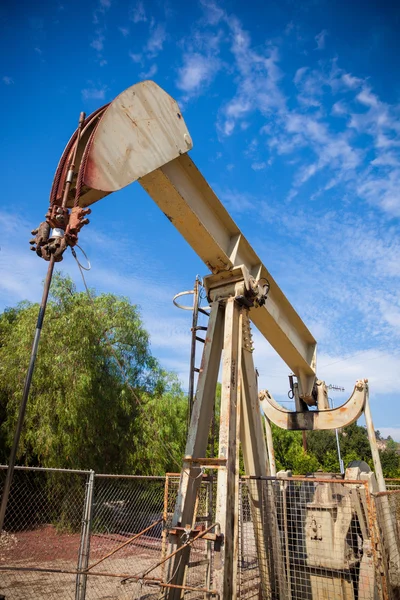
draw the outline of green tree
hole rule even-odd
[[[94,295],[89,299],[86,293],[77,292],[70,278],[56,273],[53,281],[18,455],[18,462],[33,465],[39,464],[50,467],[91,468],[97,471],[128,472],[147,472],[153,467],[159,472],[171,467],[172,456],[179,462],[184,450],[181,417],[185,410],[182,393],[175,379],[163,371],[149,350],[149,337],[143,326],[138,308],[125,298],[110,294]],[[0,314],[0,414],[4,417],[0,432],[0,451],[3,462],[7,460],[15,426],[39,307],[25,302]],[[160,427],[162,413],[170,416],[170,422]]]
[[[385,476],[391,478],[396,478],[400,476],[400,457],[397,453],[395,449],[391,448],[387,448],[380,453],[381,462],[383,471]]]

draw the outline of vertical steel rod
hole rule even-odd
[[[15,432],[7,469],[7,473],[4,486],[0,511],[0,532],[3,530],[5,517],[14,470],[19,443],[32,379],[42,327],[46,309],[48,297],[54,266],[54,256],[51,256],[46,277],[41,304],[39,311],[34,339],[31,352],[30,360],[24,386],[23,394],[20,406],[17,424]]]
[[[341,456],[341,452],[338,429],[335,429],[335,433],[337,449],[339,463],[340,471],[340,472],[343,476],[345,472],[344,466],[344,463]],[[334,408],[334,403],[333,399],[329,399],[331,400],[331,406],[333,410]]]
[[[43,291],[42,299],[39,311],[34,339],[31,352],[30,360],[24,386],[23,394],[20,406],[18,419],[10,455],[7,472],[0,509],[0,533],[3,529],[10,489],[12,482],[18,448],[24,420],[36,359],[48,298],[55,263],[54,254],[50,259]],[[65,208],[68,199],[68,195],[72,181],[78,146],[86,113],[82,112],[80,113],[77,137],[77,139],[69,167],[65,186],[63,194],[62,207]]]

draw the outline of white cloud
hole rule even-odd
[[[107,89],[108,89],[106,85],[97,86],[92,83],[93,82],[89,82],[89,87],[82,89],[81,92],[83,100],[104,100]]]
[[[207,0],[201,0],[201,4],[203,8],[208,24],[212,25],[216,25],[221,21],[224,16],[224,11],[214,2]]]
[[[156,25],[153,23],[150,29],[150,36],[146,44],[145,50],[149,58],[153,58],[162,51],[164,42],[166,41],[167,37],[165,24],[160,23]]]
[[[217,59],[196,53],[185,54],[183,58],[183,65],[178,71],[178,78],[176,82],[177,87],[189,96],[190,96],[196,93],[201,89],[203,90],[212,80],[220,67],[220,63]]]
[[[120,27],[118,28],[121,34],[125,37],[127,37],[129,34],[129,28],[125,27]]]
[[[14,80],[9,76],[4,76],[3,75],[2,80],[5,85],[10,85],[14,84]]]
[[[361,92],[357,95],[357,100],[361,103],[367,106],[372,107],[376,107],[379,105],[379,101],[376,95],[372,93],[370,88],[364,87]]]
[[[228,211],[236,214],[246,212],[250,210],[254,207],[254,203],[250,195],[236,191],[236,190],[225,189],[219,192],[219,197],[228,210]]]
[[[130,20],[132,20],[135,24],[141,22],[145,22],[148,20],[147,19],[143,2],[141,0],[136,3],[135,7],[132,8],[130,12]]]
[[[156,74],[158,69],[156,64],[154,64],[146,71],[144,71],[140,73],[140,77],[144,79],[150,79]]]
[[[282,76],[281,72],[277,64],[279,57],[277,47],[267,47],[264,52],[256,52],[252,50],[250,38],[247,32],[243,30],[239,21],[234,17],[228,17],[227,22],[230,30],[232,42],[231,50],[235,59],[235,66],[239,74],[237,88],[234,97],[224,105],[221,111],[222,122],[219,129],[226,135],[232,134],[238,121],[247,118],[252,111],[259,110],[264,116],[275,112],[279,113],[285,109],[286,100],[279,88],[278,83]]]
[[[111,7],[113,1],[109,0],[99,0],[99,1],[93,13],[93,22],[96,26],[97,25],[103,20],[105,15]]]
[[[268,163],[266,162],[255,162],[251,164],[251,168],[256,171],[264,170],[267,167]]]
[[[302,67],[298,69],[297,70],[295,74],[294,81],[294,83],[297,85],[303,78],[306,72],[309,70],[308,67]]]
[[[348,73],[344,73],[342,76],[342,80],[345,85],[349,88],[353,89],[358,87],[363,84],[363,80],[359,78],[355,77]]]
[[[96,31],[96,36],[92,41],[90,45],[93,48],[98,52],[100,52],[103,50],[105,37],[101,29]]]
[[[326,30],[322,30],[320,33],[315,36],[315,40],[317,44],[316,50],[321,50],[325,48],[325,43],[327,34],[328,34]]]
[[[140,63],[142,60],[142,54],[138,53],[131,53],[130,51],[129,55],[131,59],[134,63]]]

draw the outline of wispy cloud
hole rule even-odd
[[[97,85],[89,81],[87,87],[81,90],[83,100],[104,100],[106,92],[108,88],[106,85]]]
[[[266,47],[264,51],[254,51],[251,47],[250,36],[243,29],[237,18],[229,17],[227,21],[232,37],[232,53],[235,59],[236,67],[239,73],[237,90],[233,98],[222,108],[220,128],[225,135],[231,135],[237,122],[247,117],[252,111],[257,110],[266,116],[274,111],[279,112],[284,109],[286,102],[285,98],[278,85],[282,75],[278,66],[279,54],[278,50],[275,46]]]
[[[142,54],[138,53],[134,53],[130,52],[129,55],[131,59],[134,63],[141,63],[142,61]]]
[[[99,53],[101,53],[104,47],[104,43],[105,37],[103,31],[99,29],[95,31],[95,36],[90,44],[90,46],[94,49]]]
[[[98,0],[98,2],[95,9],[93,13],[93,22],[95,25],[99,24],[102,19],[111,7],[112,5],[112,0]]]
[[[315,40],[317,44],[316,48],[317,50],[321,50],[325,48],[325,46],[326,38],[328,34],[326,30],[323,30],[315,36]]]
[[[220,61],[214,57],[203,55],[195,52],[183,55],[183,64],[178,71],[178,78],[175,85],[181,90],[185,92],[187,98],[198,93],[200,89],[204,89],[213,79],[220,67]]]
[[[130,11],[129,16],[130,20],[134,23],[146,22],[147,20],[146,14],[144,6],[143,1],[139,0],[136,4]]]
[[[154,58],[162,51],[164,43],[167,38],[166,28],[165,24],[161,23],[156,24],[153,20],[150,27],[150,35],[146,44],[145,48],[145,52],[148,58]]]
[[[14,80],[9,76],[4,76],[3,75],[2,80],[5,85],[10,85],[14,84]]]
[[[145,65],[146,61],[154,59],[162,50],[167,38],[166,26],[165,23],[158,23],[152,18],[150,22],[149,31],[149,36],[145,44],[139,52],[129,52],[129,56],[134,63]],[[154,69],[154,65],[147,70]]]
[[[105,34],[106,32],[106,15],[111,7],[112,5],[112,0],[99,0],[93,13],[93,23],[97,26],[95,30],[94,35],[90,44],[90,47],[94,49],[96,53],[96,60],[100,66],[105,66],[108,62],[104,55],[104,45],[106,38]]]
[[[140,73],[140,77],[144,79],[149,79],[153,77],[157,73],[158,69],[156,64],[154,64],[146,71],[144,71]]]

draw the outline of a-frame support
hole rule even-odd
[[[217,591],[221,600],[231,600],[237,597],[239,534],[239,444],[241,440],[245,468],[248,476],[268,476],[268,461],[258,397],[257,384],[252,356],[250,325],[248,315],[250,305],[242,300],[246,297],[246,285],[244,279],[236,274],[231,279],[226,278],[210,290],[211,310],[200,371],[176,505],[172,523],[171,552],[176,550],[182,543],[182,536],[176,533],[181,528],[192,529],[195,523],[196,500],[202,476],[202,467],[216,466],[217,472],[217,488],[215,522],[222,541],[214,555],[212,589]],[[276,553],[271,538],[273,519],[262,515],[262,486],[249,485],[249,495],[258,554],[263,566],[260,570],[264,598],[271,597],[271,569]],[[217,380],[222,357],[222,376],[218,458],[206,459],[206,453]],[[169,582],[184,587],[190,555],[189,545],[172,559],[169,569]],[[171,588],[168,596],[169,600],[176,600],[183,597],[183,589]]]

